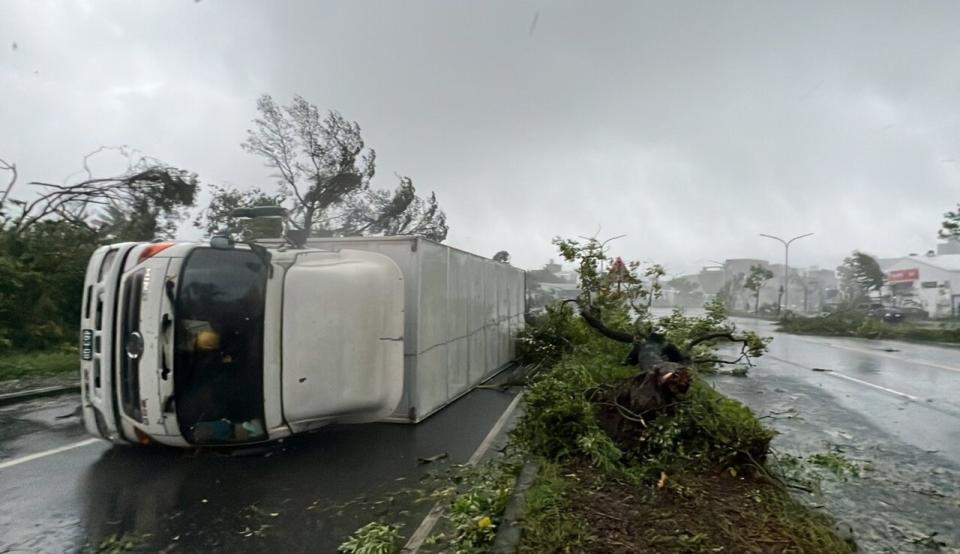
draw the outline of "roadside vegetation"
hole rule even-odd
[[[65,346],[60,349],[36,352],[0,352],[0,382],[28,378],[50,377],[70,374],[79,372],[79,356],[76,347]]]
[[[39,377],[78,368],[77,356],[67,365],[64,349],[77,347],[85,266],[98,246],[120,242],[175,238],[204,188],[197,174],[124,147],[100,147],[82,158],[78,173],[61,182],[23,181],[24,169],[0,156],[0,380]],[[375,152],[364,143],[360,126],[335,111],[324,112],[298,95],[285,107],[266,94],[257,101],[257,117],[242,146],[245,151],[261,158],[279,174],[276,193],[206,184],[210,202],[192,224],[210,235],[230,232],[250,238],[231,213],[234,209],[281,204],[297,227],[321,236],[416,235],[443,242],[448,230],[447,219],[434,194],[421,198],[409,177],[399,175],[394,190],[374,188]],[[106,166],[115,168],[110,172],[99,171]]]
[[[657,319],[636,304],[649,293],[634,264],[626,275],[603,274],[605,254],[594,241],[584,244],[559,242],[565,259],[579,264],[584,294],[577,303],[579,314],[563,305],[554,306],[525,330],[520,342],[525,361],[541,369],[525,389],[525,414],[514,436],[519,445],[542,464],[541,477],[530,492],[520,552],[850,552],[852,547],[834,533],[829,520],[791,498],[781,477],[766,464],[773,434],[745,406],[718,393],[698,377],[718,365],[745,364],[765,351],[766,342],[754,334],[740,331],[727,320],[722,299],[709,303],[703,317],[688,317],[679,312]],[[686,375],[682,382],[669,383],[674,375]],[[630,344],[616,340],[624,334],[632,337]],[[728,342],[737,346],[730,350],[717,348]]]
[[[805,316],[789,313],[778,319],[779,331],[796,334],[855,337],[870,339],[885,339],[923,342],[960,343],[960,325],[957,321],[925,322],[921,323],[908,319],[885,321],[884,311],[900,313],[896,308],[884,309],[873,295],[884,285],[885,275],[874,258],[862,252],[854,251],[839,268],[840,285],[843,301],[835,307],[834,311],[814,316]]]
[[[925,342],[960,343],[960,326],[954,323],[942,322],[934,326],[917,324],[909,322],[887,323],[861,310],[850,309],[834,313],[811,317],[791,317],[780,320],[778,330],[795,334],[856,337],[871,339],[886,339]]]
[[[541,467],[535,484],[527,493],[520,552],[786,552],[851,553],[851,546],[834,533],[829,519],[793,499],[781,474],[768,464],[770,442],[774,436],[745,406],[720,394],[699,377],[721,366],[746,367],[766,350],[767,341],[752,332],[739,330],[727,320],[722,298],[708,304],[704,315],[690,318],[679,311],[656,319],[647,309],[655,289],[646,286],[657,269],[609,258],[601,242],[556,241],[563,257],[579,266],[581,297],[548,306],[545,312],[529,321],[518,342],[519,357],[529,370],[524,390],[524,413],[512,434],[511,457],[487,463],[470,478],[437,493],[448,498],[440,531],[430,538],[438,552],[485,552],[494,541],[521,462],[534,461]]]
[[[773,435],[744,406],[721,395],[698,379],[676,406],[654,417],[648,413],[649,424],[634,441],[614,441],[598,424],[596,407],[591,405],[587,391],[616,381],[635,368],[620,365],[624,349],[604,343],[603,337],[593,337],[577,345],[527,390],[527,413],[518,431],[518,438],[543,464],[541,479],[530,492],[521,552],[786,552],[850,552],[850,547],[833,532],[830,521],[792,499],[777,474],[766,465],[768,447]],[[583,325],[573,318],[570,325]]]

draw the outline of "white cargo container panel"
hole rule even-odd
[[[421,421],[494,374],[513,360],[516,333],[523,327],[525,306],[525,273],[520,269],[421,238],[405,237],[359,237],[355,238],[311,238],[307,243],[310,248],[366,250],[377,252],[390,258],[400,267],[404,280],[405,311],[404,316],[404,391],[397,409],[387,420],[411,422]]]

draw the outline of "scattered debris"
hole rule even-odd
[[[78,405],[72,413],[55,416],[55,419],[59,420],[68,419],[76,417],[82,417],[82,406]]]
[[[147,539],[153,535],[150,534],[123,533],[121,534],[112,534],[106,537],[91,550],[99,554],[118,554],[137,551],[142,551],[146,545]]]
[[[660,477],[658,481],[657,482],[657,487],[658,489],[662,489],[666,484],[668,480],[668,475],[664,472],[661,471]]]
[[[748,366],[744,365],[739,365],[729,369],[719,369],[716,374],[724,375],[728,375],[738,377],[744,377],[748,376]]]
[[[809,463],[828,469],[838,477],[844,478],[847,474],[857,477],[860,475],[860,467],[856,464],[850,461],[842,455],[837,453],[832,452],[825,454],[814,454],[808,458]]]
[[[772,419],[789,419],[799,417],[797,410],[795,408],[791,408],[782,411],[770,410],[768,414],[757,419],[763,419],[767,418]],[[785,417],[778,417],[783,416]]]
[[[947,543],[934,538],[938,535],[938,532],[934,532],[927,535],[911,539],[910,543],[914,544],[938,551],[942,548],[947,546]]]
[[[850,546],[852,550],[856,551],[857,549],[854,535],[854,531],[851,525],[844,521],[838,521],[833,524],[833,529],[837,536],[839,537]]]
[[[935,489],[931,488],[923,488],[919,489],[913,489],[915,493],[921,494],[927,496],[939,498],[946,498],[946,496]]]
[[[338,552],[349,554],[384,553],[399,552],[403,538],[400,533],[401,525],[389,525],[378,522],[371,522],[353,533],[348,539],[339,546]]]
[[[448,452],[443,452],[434,456],[426,457],[418,457],[417,460],[420,465],[431,463],[448,457]]]

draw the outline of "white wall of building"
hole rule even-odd
[[[900,284],[890,289],[898,292],[895,301],[899,304],[915,302],[922,306],[932,318],[942,318],[960,315],[960,253],[936,256],[913,256],[901,258],[884,269],[890,285],[894,285],[898,279]],[[910,270],[916,270],[916,276],[905,279]]]

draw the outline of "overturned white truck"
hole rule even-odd
[[[89,433],[117,442],[179,446],[244,444],[274,440],[330,424],[380,421],[419,422],[500,370],[513,359],[515,333],[522,327],[525,304],[524,271],[418,237],[378,237],[368,238],[311,239],[298,248],[287,242],[237,243],[219,237],[208,242],[121,243],[98,248],[87,267],[81,322],[81,369],[84,422]]]

